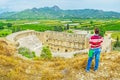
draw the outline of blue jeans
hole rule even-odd
[[[100,48],[93,48],[95,49],[91,49],[93,50],[93,54],[92,57],[89,57],[86,69],[86,71],[89,71],[90,69],[93,58],[95,57],[95,62],[94,71],[98,69],[99,63],[100,54],[101,50]]]

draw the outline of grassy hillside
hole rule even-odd
[[[101,54],[100,66],[98,72],[94,72],[93,69],[93,64],[91,71],[88,73],[85,72],[85,68],[87,63],[87,58],[88,58],[87,54],[82,54],[78,55],[73,58],[66,59],[64,58],[53,58],[49,60],[48,59],[44,59],[36,58],[32,60],[24,60],[19,58],[12,55],[7,55],[3,53],[8,53],[2,50],[6,48],[9,49],[12,51],[14,51],[14,46],[9,47],[10,43],[6,42],[5,40],[1,40],[2,45],[0,45],[0,51],[4,52],[0,54],[0,80],[83,80],[119,80],[120,78],[120,63],[119,65],[120,59],[120,52],[116,52],[106,53]],[[4,45],[7,46],[3,48]],[[4,43],[5,43],[7,44],[3,44]]]

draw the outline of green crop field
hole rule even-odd
[[[111,36],[112,36],[113,39],[117,39],[118,36],[120,40],[120,32],[113,32]]]
[[[0,30],[0,37],[6,37],[4,36],[8,35],[12,33],[12,30],[8,29],[2,29],[4,30]]]
[[[103,28],[107,31],[120,31],[120,20],[116,19],[105,20],[95,19],[84,19],[86,20],[80,19],[73,19],[69,20],[70,19],[66,20],[0,20],[0,36],[4,36],[12,33],[13,32],[24,30],[29,30],[27,29],[31,30],[42,31],[51,30],[55,30],[56,32],[56,28],[57,26],[57,31],[58,31],[60,30],[58,29],[63,29],[59,31],[62,31],[66,30],[66,26],[70,27],[68,28],[70,29],[85,30],[92,30],[96,27]],[[9,27],[8,23],[12,25]],[[6,31],[7,30],[9,31]]]

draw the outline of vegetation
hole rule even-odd
[[[67,30],[68,33],[74,33],[73,30]]]
[[[24,24],[26,25],[22,25],[19,27],[23,30],[28,30],[26,29],[33,30],[40,31],[53,30],[53,27],[47,25],[39,24],[26,24],[28,25]]]
[[[12,23],[7,23],[7,27],[9,28],[12,27]]]
[[[0,30],[0,37],[4,37],[12,33],[13,32],[9,29],[2,29],[4,30]]]
[[[114,45],[113,50],[117,50],[120,51],[120,41],[118,36],[117,35],[116,41]]]
[[[106,31],[104,27],[100,27],[100,35],[103,36],[104,36]]]
[[[13,24],[9,23],[0,22],[0,37],[4,37],[12,33],[12,30],[8,28],[12,27],[12,25]]]
[[[76,56],[76,57],[68,59],[62,58],[53,58],[49,60],[50,59],[46,59],[32,60],[33,61],[28,60],[24,60],[17,57],[13,57],[2,55],[0,55],[0,65],[1,63],[0,70],[0,79],[7,80],[32,80],[30,79],[38,80],[36,79],[41,80],[75,80],[81,79],[88,80],[95,80],[99,78],[101,80],[117,79],[119,80],[120,78],[119,74],[120,68],[120,63],[119,65],[120,59],[120,57],[119,52],[110,52],[112,53],[107,53],[101,54],[101,59],[99,70],[96,72],[93,71],[94,63],[92,65],[90,73],[86,73],[85,70],[86,65],[87,61],[87,54],[81,54]],[[111,55],[113,56],[111,59]],[[116,74],[113,74],[114,73]]]
[[[18,53],[22,55],[23,56],[27,57],[28,58],[34,58],[35,56],[35,52],[31,52],[28,48],[22,47],[21,47],[18,49]]]
[[[111,38],[112,37],[114,39],[116,39],[118,37],[120,40],[120,32],[112,32]]]
[[[114,12],[103,11],[101,10],[88,9],[78,10],[80,9],[76,10],[63,10],[58,7],[58,6],[55,6],[51,7],[37,8],[29,9],[19,12],[7,12],[0,15],[0,18],[3,19],[12,19],[16,20],[19,19],[23,20],[28,19],[34,20],[33,19],[35,20],[42,19],[108,19],[115,18],[113,19],[118,18],[120,18],[120,13]],[[92,20],[90,23],[92,24]]]
[[[4,29],[4,23],[0,22],[0,29]]]
[[[96,79],[103,80],[111,80],[109,79],[115,80],[119,80],[120,78],[119,72],[120,70],[120,63],[119,65],[120,60],[120,56],[119,52],[113,52],[101,54],[101,59],[100,66],[98,72],[93,72],[93,67],[94,62],[92,65],[92,69],[90,72],[91,75],[85,72],[86,62],[87,64],[88,55],[86,54],[75,54],[74,57],[69,59],[56,57],[52,57],[51,51],[50,51],[49,47],[46,46],[42,49],[40,57],[36,57],[34,52],[24,47],[20,47],[18,50],[18,53],[28,58],[33,58],[33,60],[24,60],[18,57],[19,56],[14,56],[17,50],[15,46],[16,45],[9,42],[8,42],[4,39],[0,39],[0,80],[79,80],[77,79],[90,80]],[[7,12],[3,14],[0,15],[0,18],[6,19],[8,20],[0,20],[0,37],[5,37],[10,34],[16,32],[24,30],[28,30],[44,31],[49,30],[63,32],[61,31],[65,31],[69,33],[73,33],[72,29],[73,30],[75,29],[80,30],[92,30],[96,27],[100,28],[100,35],[104,37],[105,31],[118,31],[114,33],[113,32],[112,37],[117,40],[114,45],[114,50],[119,50],[120,52],[120,39],[119,41],[120,35],[120,24],[120,13],[112,12],[106,12],[99,10],[83,9],[85,10],[61,10],[59,7],[55,6],[50,8],[51,7],[39,8],[40,9],[35,8],[26,10],[19,12]],[[117,39],[116,38],[117,35]]]
[[[112,35],[111,35],[114,40],[116,40],[113,45],[113,50],[117,50],[120,51],[120,39],[119,41],[120,37],[120,32],[116,31],[118,32],[112,32]]]
[[[47,59],[51,59],[52,58],[52,54],[48,46],[44,46],[42,49],[41,54],[40,53],[41,58]]]
[[[63,30],[64,29],[60,26],[54,26],[54,31],[62,32]]]
[[[92,64],[91,71],[88,73],[85,72],[86,65],[87,63],[88,55],[86,54],[78,54],[74,56],[76,57],[70,58],[65,58],[53,57],[51,58],[47,56],[48,57],[46,60],[46,56],[45,58],[41,58],[33,60],[25,60],[14,55],[16,52],[15,46],[8,42],[4,39],[0,39],[0,76],[0,80],[76,80],[80,79],[87,80],[97,80],[97,79],[101,80],[120,79],[119,73],[120,69],[120,63],[119,65],[120,60],[120,56],[119,52],[115,51],[116,52],[105,53],[101,54],[100,61],[100,65],[98,71],[96,72],[93,71],[94,67],[94,63]],[[21,54],[25,53],[25,54],[30,52],[29,50],[25,48],[21,48],[20,52]],[[45,47],[43,50],[44,53],[47,52],[45,53],[49,52],[49,56],[51,56],[48,47]],[[43,55],[45,56],[47,55]]]
[[[27,30],[30,29],[28,30],[44,31],[48,30],[57,31],[61,31],[59,32],[71,29],[86,30],[92,30],[96,27],[99,27],[101,29],[100,33],[101,31],[100,35],[101,33],[102,37],[106,30],[107,31],[120,31],[120,27],[119,29],[120,24],[120,20],[116,19],[110,20],[111,19],[106,20],[102,19],[93,19],[95,20],[91,19],[71,19],[70,21],[68,20],[63,21],[65,20],[15,20],[17,21],[13,20],[5,20],[7,21],[1,20],[0,23],[0,29],[3,30],[1,34],[2,34],[6,34],[6,32],[4,32],[4,28],[5,29],[9,30],[7,34],[8,35],[9,34],[10,34],[12,30],[13,34],[15,32],[23,30]],[[76,25],[69,25],[71,24],[78,24]],[[7,35],[3,35],[4,36],[5,36]],[[3,36],[1,35],[1,37]]]

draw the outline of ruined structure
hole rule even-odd
[[[28,31],[23,31],[17,32],[7,36],[6,38],[11,41],[17,44],[15,45],[19,47],[23,46],[28,48],[33,51],[35,51],[36,55],[36,56],[40,56],[40,52],[42,48],[43,45],[48,45],[51,50],[53,53],[53,55],[57,55],[56,54],[60,56],[69,56],[69,54],[71,55],[79,53],[83,53],[88,52],[89,46],[89,41],[88,41],[90,36],[88,32],[78,31],[75,32],[77,33],[71,33],[59,32],[49,31],[43,32],[39,32],[31,30],[26,30]],[[102,47],[102,52],[110,52],[111,50],[111,40],[110,35],[106,36],[105,35]]]
[[[10,36],[6,37],[10,40],[13,40],[11,41],[16,42],[20,39],[24,37],[32,35],[36,35],[42,43],[42,45],[48,45],[50,49],[54,52],[70,52],[82,50],[88,48],[88,38],[85,36],[88,34],[75,34],[60,32],[49,31],[43,32],[39,32],[31,30],[27,30],[29,31],[23,31],[12,34],[12,36],[8,35]]]

